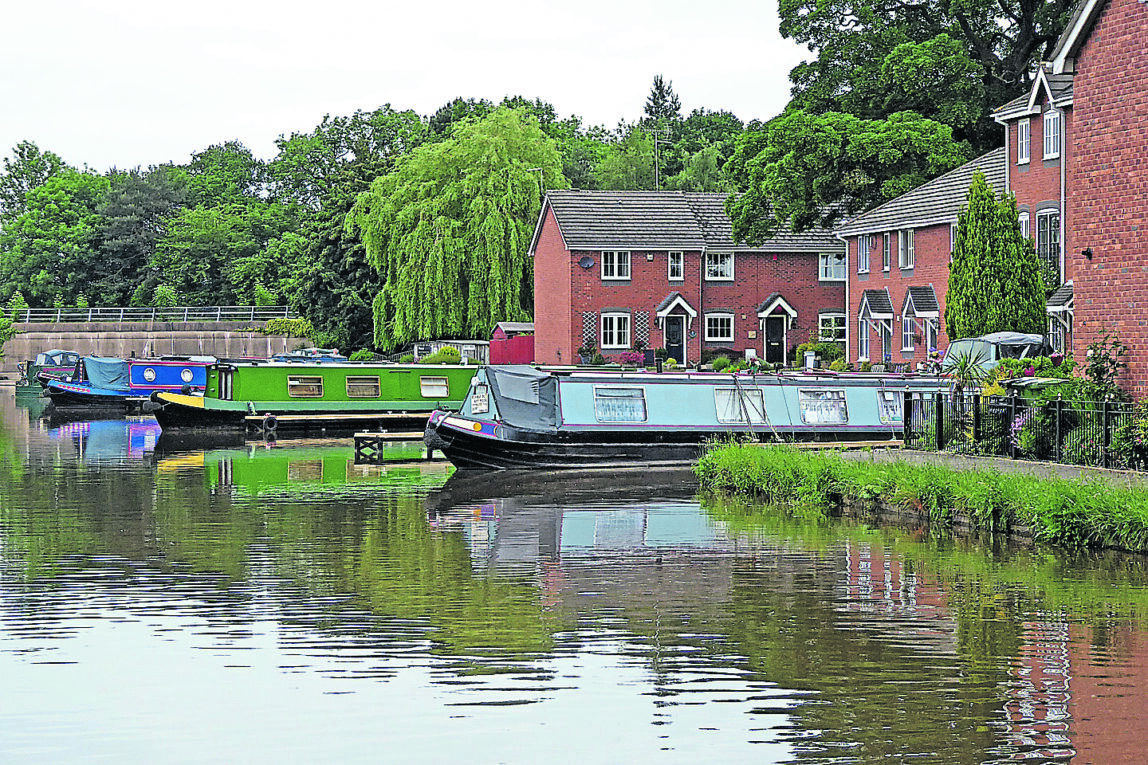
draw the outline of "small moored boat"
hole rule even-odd
[[[543,371],[527,366],[483,367],[476,375],[459,412],[433,412],[424,436],[428,448],[438,449],[459,468],[561,468],[652,463],[682,463],[696,460],[705,441],[738,435],[761,440],[895,440],[903,435],[902,409],[906,395],[931,396],[948,385],[942,378],[908,375],[771,374],[578,372]]]
[[[172,356],[150,359],[124,359],[93,356],[85,356],[80,359],[72,373],[66,377],[45,380],[45,392],[57,408],[126,408],[146,402],[153,393],[159,391],[183,391],[189,393],[203,391],[207,378],[206,368],[217,360],[212,356]]]

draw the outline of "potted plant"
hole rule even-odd
[[[645,340],[637,340],[634,344],[635,351],[642,354],[642,364],[647,367],[652,367],[655,363],[656,358],[654,350],[648,348]]]
[[[590,364],[597,353],[597,348],[589,344],[585,344],[579,348],[577,352],[580,358],[580,364]]]

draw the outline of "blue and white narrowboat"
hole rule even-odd
[[[202,393],[207,381],[207,367],[217,361],[211,356],[165,357],[150,359],[125,359],[91,356],[81,358],[72,374],[65,378],[46,381],[45,393],[57,407],[125,407],[134,402],[145,402],[154,391],[193,393]]]
[[[530,467],[559,468],[695,461],[705,442],[733,435],[761,440],[896,440],[903,436],[903,407],[906,396],[930,397],[948,385],[942,378],[913,375],[879,375],[815,373],[761,374],[544,371],[526,366],[493,366],[479,369],[458,412],[436,411],[430,416],[424,436],[428,447],[440,450],[456,467],[494,469]]]

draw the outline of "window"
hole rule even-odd
[[[630,348],[630,315],[626,313],[616,313],[610,314],[604,313],[601,318],[601,344],[603,348]]]
[[[937,348],[937,329],[936,320],[926,320],[925,325],[925,347],[930,350]]]
[[[1023,238],[1030,238],[1030,216],[1028,212],[1022,212],[1017,216],[1021,234]]]
[[[890,271],[891,261],[891,233],[887,232],[883,234],[882,266],[882,270],[886,272]]]
[[[857,252],[858,260],[858,273],[868,273],[870,270],[870,254],[872,247],[872,236],[868,235],[863,235],[858,238],[858,248]]]
[[[420,379],[420,388],[422,397],[433,399],[446,399],[449,395],[449,385],[447,377],[439,376],[422,376]]]
[[[868,359],[870,350],[869,343],[869,339],[868,324],[866,320],[860,319],[858,323],[858,359]]]
[[[706,280],[733,280],[734,276],[733,259],[733,253],[706,253],[705,257],[706,269]]]
[[[915,317],[910,313],[905,313],[902,317],[902,352],[915,352],[915,336],[916,326]]]
[[[1058,210],[1037,212],[1036,221],[1036,249],[1038,257],[1047,272],[1054,272],[1059,280],[1060,268],[1060,214]]]
[[[630,251],[602,251],[601,271],[602,279],[607,280],[628,280],[631,276],[631,264]]]
[[[644,388],[595,388],[594,393],[595,419],[599,422],[645,422],[647,418]]]
[[[707,314],[705,318],[705,337],[706,341],[733,341],[733,314]]]
[[[323,378],[319,376],[288,375],[288,395],[291,397],[323,397]]]
[[[377,398],[380,394],[380,378],[377,376],[348,376],[346,379],[346,390],[348,398]]]
[[[1018,122],[1017,129],[1017,164],[1027,164],[1030,160],[1030,120],[1027,118]]]
[[[740,388],[715,388],[714,394],[717,419],[718,423],[750,423],[759,424],[765,422],[764,396],[760,388]]]
[[[901,392],[897,391],[884,390],[880,390],[876,392],[878,403],[878,409],[880,422],[884,424],[902,422],[903,417],[902,410]]]
[[[489,413],[489,390],[487,385],[478,383],[474,383],[471,389],[469,402],[471,414],[485,414]]]
[[[957,239],[957,224],[951,224],[950,229],[950,256],[955,251],[955,247]],[[951,263],[951,256],[950,261]]]
[[[1044,132],[1043,141],[1043,159],[1050,159],[1059,157],[1060,153],[1060,138],[1061,126],[1060,113],[1052,109],[1050,109],[1044,113],[1043,122],[1043,128]]]
[[[820,268],[820,281],[844,281],[846,278],[846,257],[845,253],[822,253],[819,258]]]
[[[819,342],[844,342],[846,331],[846,318],[844,313],[823,313],[819,315],[819,325],[818,338]]]
[[[684,279],[684,257],[682,252],[672,251],[668,253],[668,279],[672,281],[679,281]]]
[[[910,269],[914,268],[915,254],[914,231],[911,229],[901,230],[898,239],[899,244],[898,253],[898,263],[900,269]]]
[[[848,422],[848,415],[844,390],[799,390],[799,405],[802,421],[808,424],[843,424]]]

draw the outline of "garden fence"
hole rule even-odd
[[[911,393],[905,400],[905,444],[911,448],[1105,467],[1144,467],[1144,454],[1132,439],[1133,405],[1124,402],[1106,401],[1088,405],[1075,405],[1059,399],[1047,402],[1032,401],[1018,396],[984,396],[977,394],[947,393],[924,397]]]

